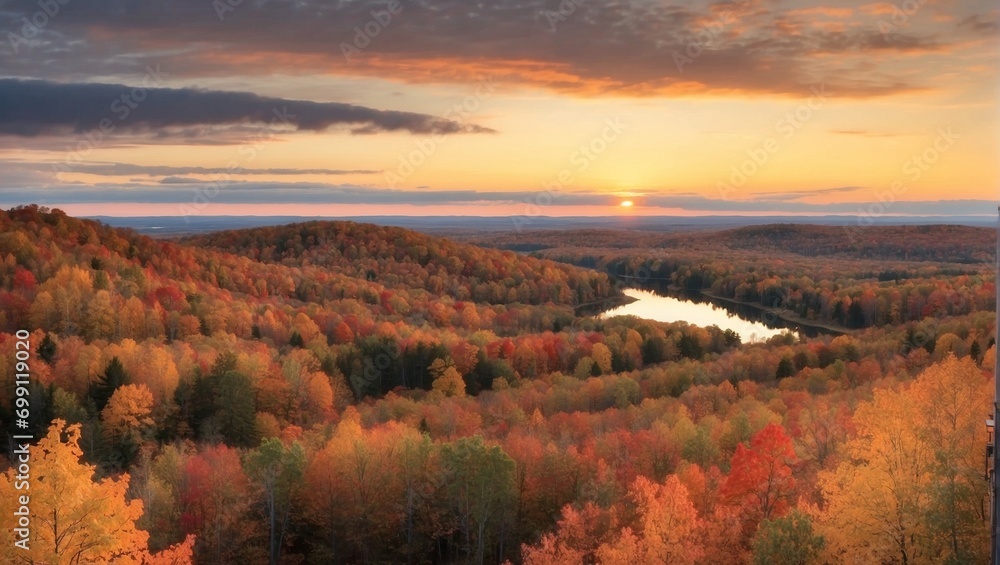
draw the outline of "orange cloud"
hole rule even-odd
[[[817,21],[812,24],[812,27],[829,33],[842,33],[846,31],[846,24],[843,22]]]
[[[895,9],[893,5],[888,3],[881,2],[862,5],[859,9],[866,14],[875,16],[884,15],[889,15],[894,13]]]
[[[737,94],[800,97],[813,84],[824,82],[841,96],[856,98],[876,97],[939,87],[932,76],[902,73],[888,55],[918,56],[945,52],[956,43],[955,35],[901,32],[888,39],[875,27],[848,20],[857,10],[849,7],[817,6],[773,13],[763,0],[717,2],[703,9],[655,4],[613,10],[599,3],[580,5],[575,13],[552,30],[530,5],[511,2],[510,9],[478,14],[472,28],[448,23],[436,14],[415,6],[405,8],[406,26],[392,24],[346,58],[342,47],[356,40],[356,21],[329,15],[302,23],[296,30],[277,25],[273,33],[261,34],[253,18],[271,17],[246,3],[240,9],[241,18],[206,31],[207,24],[172,29],[170,34],[150,33],[157,23],[141,28],[111,22],[87,23],[91,41],[120,45],[116,52],[150,52],[167,62],[176,77],[243,75],[326,75],[376,78],[407,83],[475,85],[477,81],[490,76],[502,85],[541,88],[575,97],[614,96],[629,97]],[[892,5],[882,2],[859,7],[864,14],[892,14]],[[842,65],[816,68],[814,61],[832,55],[840,58]],[[471,17],[457,5],[450,8],[455,22]]]
[[[823,16],[835,18],[847,18],[853,16],[854,10],[850,8],[840,8],[819,6],[814,7],[792,10],[786,13],[793,16]]]

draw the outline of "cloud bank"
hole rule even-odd
[[[533,85],[573,94],[680,95],[703,92],[799,95],[821,81],[842,97],[867,98],[939,87],[933,76],[948,72],[931,60],[995,36],[998,30],[996,7],[988,0],[921,2],[918,10],[900,22],[890,3],[880,10],[840,6],[821,0],[751,0],[671,2],[648,0],[603,1],[589,0],[405,0],[208,2],[203,0],[151,0],[147,1],[96,0],[66,3],[39,37],[18,44],[18,56],[0,63],[0,73],[15,76],[134,73],[154,59],[181,76],[320,74],[387,77],[395,80],[429,83],[466,83],[491,73],[501,82]],[[20,18],[38,11],[37,0],[0,0],[0,23],[15,31],[21,28]],[[909,71],[905,59],[927,58],[921,76]]]
[[[29,137],[78,133],[97,129],[131,133],[197,126],[231,126],[251,124],[267,124],[275,128],[303,131],[320,131],[342,126],[355,134],[404,131],[414,134],[488,133],[494,130],[419,113],[379,110],[350,104],[296,100],[260,96],[252,93],[205,90],[189,88],[151,88],[112,84],[77,83],[65,84],[40,80],[0,79],[0,134]]]

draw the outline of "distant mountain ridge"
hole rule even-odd
[[[580,217],[524,216],[502,217],[455,216],[422,216],[311,217],[289,216],[206,216],[162,216],[128,217],[96,216],[89,217],[117,227],[128,227],[149,235],[195,234],[222,230],[281,225],[316,220],[353,221],[406,228],[433,233],[517,231],[594,228],[605,229],[629,229],[658,232],[697,229],[717,229],[778,223],[791,223],[856,227],[871,225],[936,225],[943,224],[977,226],[994,226],[996,219],[989,216],[891,216],[868,218],[835,215],[825,216],[634,216]]]

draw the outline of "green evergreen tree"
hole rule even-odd
[[[104,409],[111,397],[118,388],[130,383],[130,378],[120,360],[115,356],[109,362],[104,372],[96,382],[92,383],[89,394],[98,413]]]
[[[784,356],[779,362],[776,371],[775,376],[778,380],[790,377],[796,374],[795,366],[791,358]]]
[[[51,364],[55,356],[57,350],[55,342],[51,338],[50,334],[46,333],[37,350],[39,357],[48,364]]]

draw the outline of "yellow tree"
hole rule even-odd
[[[434,379],[432,386],[433,390],[439,392],[445,396],[464,396],[465,392],[465,383],[461,375],[455,367],[447,367],[440,376]]]
[[[84,320],[85,334],[90,340],[103,339],[111,339],[114,335],[118,326],[118,317],[120,313],[115,310],[110,292],[104,290],[99,290],[93,296],[88,303]]]
[[[145,336],[145,307],[142,302],[138,297],[132,296],[125,301],[118,317],[118,323],[120,335],[125,338],[139,339]]]
[[[334,403],[334,393],[330,383],[330,378],[324,373],[320,371],[306,373],[303,378],[303,385],[300,389],[300,402],[301,408],[300,413],[304,416],[308,415],[312,421],[322,421],[328,418],[332,412]]]
[[[593,347],[591,355],[594,361],[600,369],[601,374],[608,374],[612,372],[612,354],[610,349],[605,345],[601,343],[596,343]]]
[[[930,449],[920,438],[913,424],[913,408],[903,394],[887,390],[875,390],[873,402],[860,405],[854,417],[859,436],[846,445],[851,462],[842,463],[835,471],[820,474],[820,484],[828,504],[822,522],[831,557],[834,561],[851,563],[920,562],[925,556],[921,554],[918,540],[926,536],[926,525],[920,517],[927,511],[928,500],[924,486],[929,480]]]
[[[46,291],[41,291],[36,295],[29,312],[29,319],[32,326],[47,330],[55,329],[55,326],[58,315],[55,302],[50,292]]]
[[[299,334],[304,344],[308,344],[321,335],[320,329],[312,319],[307,315],[303,313],[298,313],[295,317],[293,323],[293,330]]]
[[[968,347],[963,339],[952,333],[946,333],[937,338],[935,344],[933,358],[935,361],[944,360],[949,356],[953,355],[958,356],[962,356],[966,355],[968,351]]]
[[[133,378],[133,382],[145,384],[158,404],[163,404],[172,399],[180,381],[180,375],[174,360],[170,353],[162,345],[147,343],[137,350],[137,355],[133,364],[128,365],[130,374]]]
[[[437,358],[431,364],[428,368],[429,373],[435,378],[440,378],[449,367],[454,367],[454,363],[452,359],[448,358],[447,359]]]
[[[996,345],[991,346],[983,357],[982,366],[983,370],[991,373],[995,370],[996,354]]]
[[[62,266],[56,274],[39,287],[39,293],[48,292],[53,298],[53,303],[58,321],[56,329],[63,333],[77,334],[81,333],[81,323],[84,318],[85,307],[90,301],[93,291],[93,286],[90,274],[81,268],[73,266]]]
[[[959,360],[952,357],[927,369],[907,390],[875,390],[873,402],[861,404],[854,417],[859,436],[847,444],[849,459],[834,471],[821,474],[820,481],[828,505],[819,522],[827,540],[830,559],[843,562],[901,562],[905,563],[982,562],[987,559],[987,522],[984,513],[987,484],[981,480],[984,437],[983,415],[989,413],[991,399],[990,382],[970,358]]]
[[[657,484],[642,476],[638,477],[631,487],[629,495],[635,504],[639,514],[639,518],[634,528],[624,528],[616,541],[597,548],[596,555],[602,564],[611,565],[615,564],[650,563],[693,564],[702,562],[703,552],[699,545],[699,520],[686,488],[675,475],[670,475],[664,484]]]
[[[79,443],[81,433],[79,425],[66,426],[65,422],[56,419],[44,438],[30,448],[30,490],[21,490],[15,468],[0,476],[0,507],[6,520],[13,516],[25,496],[29,496],[30,523],[27,549],[15,546],[19,535],[10,527],[0,528],[0,563],[45,563],[55,565],[85,563],[147,564],[152,563],[190,563],[193,538],[156,555],[151,555],[147,549],[148,533],[137,528],[135,522],[143,512],[142,501],[126,499],[129,475],[93,481],[95,468],[80,461],[82,454]]]
[[[635,329],[628,329],[625,335],[624,347],[623,347],[625,356],[631,366],[635,368],[639,368],[643,365],[642,352],[643,338]]]
[[[970,356],[960,359],[950,356],[945,361],[927,369],[908,391],[920,438],[930,447],[933,458],[928,464],[932,479],[927,485],[929,509],[926,519],[930,534],[928,551],[936,562],[984,562],[988,560],[988,514],[984,509],[988,507],[988,484],[982,480],[983,466],[983,446],[986,442],[984,416],[991,412],[992,384]]]
[[[150,416],[154,403],[152,394],[145,385],[124,385],[116,390],[101,413],[101,417],[104,423],[104,434],[111,440],[118,440],[126,438],[137,442],[148,429],[154,425],[154,421]]]

